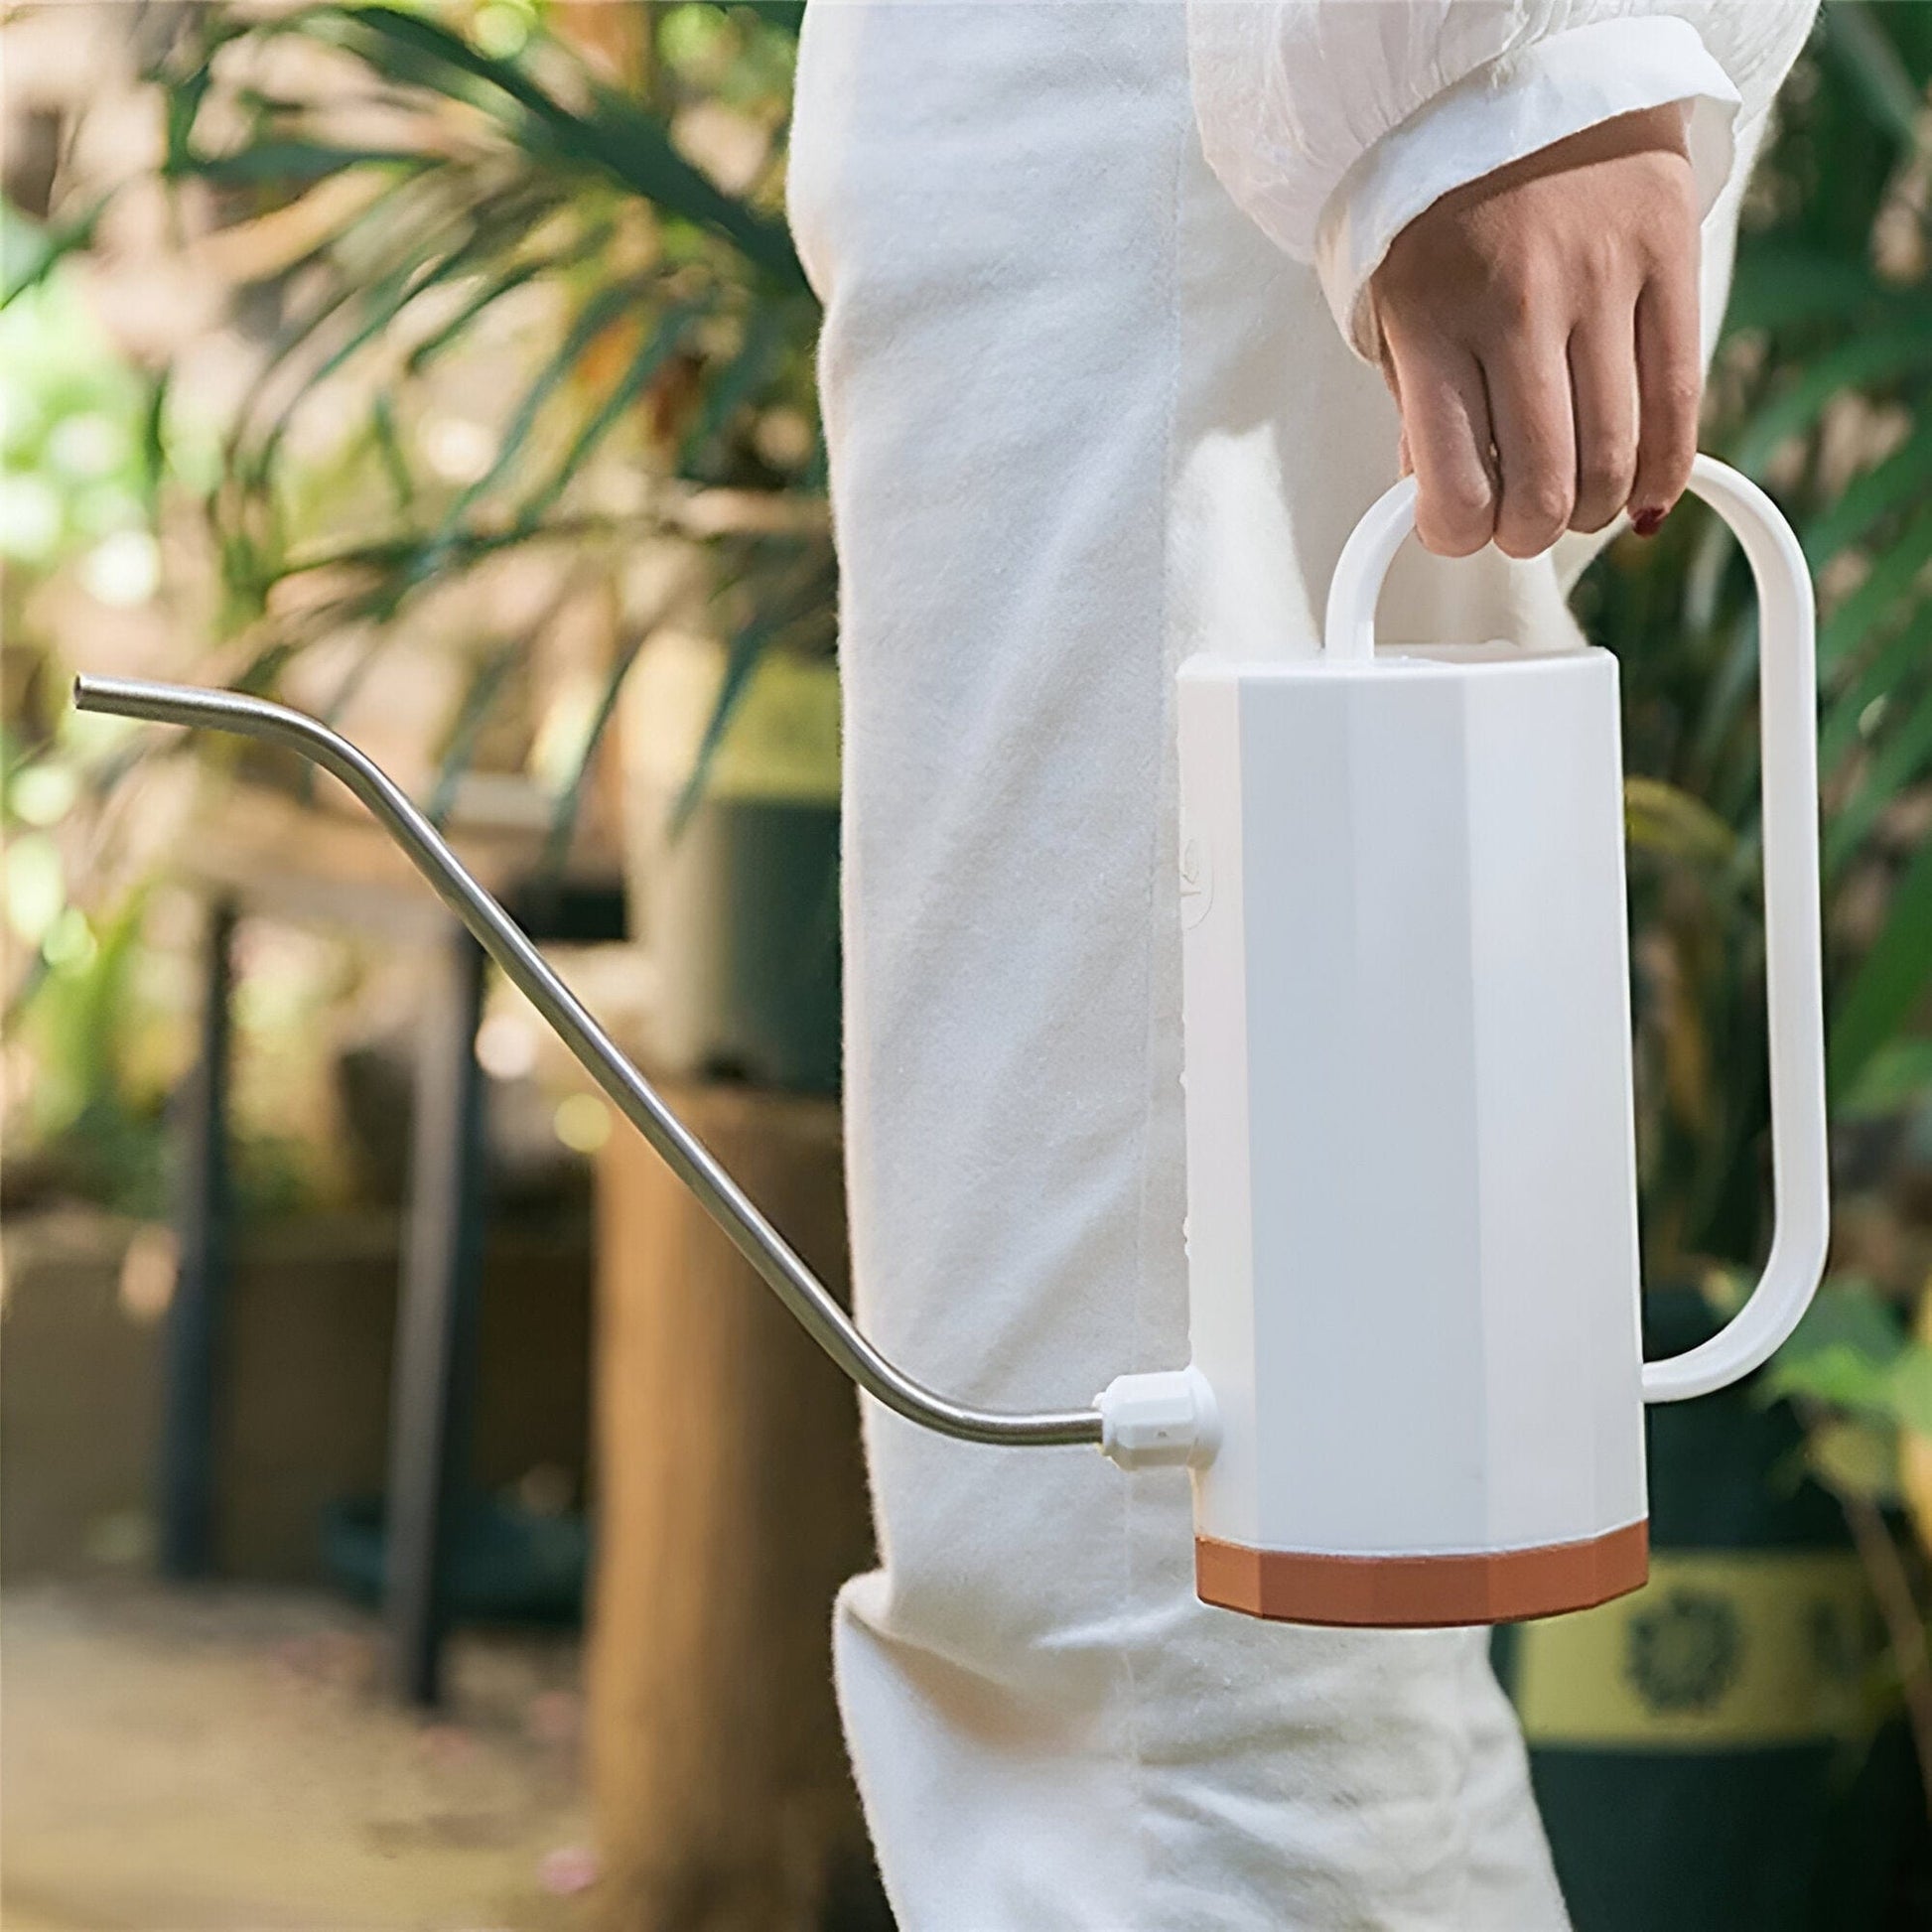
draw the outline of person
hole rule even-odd
[[[789,203],[800,253],[825,305],[820,369],[843,589],[847,1159],[857,1310],[889,1355],[958,1398],[1014,1409],[1076,1406],[1118,1373],[1186,1359],[1173,684],[1183,657],[1311,652],[1329,573],[1348,529],[1408,461],[1419,479],[1419,532],[1383,597],[1385,638],[1574,636],[1563,596],[1589,545],[1626,512],[1650,530],[1685,486],[1742,188],[1775,91],[1810,29],[1812,0],[1275,0],[1262,4],[811,3],[801,32]],[[843,1589],[833,1631],[840,1708],[890,1899],[905,1932],[1546,1931],[1566,1923],[1512,1717],[1486,1663],[1486,1631],[1353,1632],[1265,1624],[1196,1601],[1184,1474],[1117,1471],[1090,1453],[959,1446],[866,1405],[880,1566]]]

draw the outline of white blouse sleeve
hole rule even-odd
[[[1400,229],[1446,193],[1563,138],[1623,113],[1684,102],[1692,163],[1707,213],[1727,180],[1743,133],[1764,114],[1809,32],[1817,0],[1189,0],[1189,66],[1205,157],[1237,203],[1287,253],[1315,265],[1339,327],[1358,352],[1372,359],[1378,348],[1367,297],[1369,280]]]

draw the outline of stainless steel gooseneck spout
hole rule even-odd
[[[303,713],[245,694],[142,681],[83,677],[75,679],[74,700],[80,710],[244,736],[284,746],[336,775],[363,802],[511,982],[530,1000],[604,1091],[680,1177],[747,1260],[827,1355],[862,1389],[906,1419],[954,1439],[997,1446],[1101,1445],[1104,1433],[1099,1408],[1029,1414],[990,1412],[954,1403],[911,1380],[873,1346],[823,1285],[609,1037],[502,907],[469,873],[434,828],[385,773],[351,743]]]

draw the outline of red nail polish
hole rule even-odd
[[[1667,513],[1664,508],[1648,508],[1633,514],[1631,526],[1636,535],[1647,539],[1655,536],[1661,528]]]

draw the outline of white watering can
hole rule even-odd
[[[1639,1587],[1648,1567],[1642,1405],[1714,1392],[1765,1362],[1805,1312],[1824,1265],[1829,1217],[1821,976],[1812,590],[1798,543],[1768,497],[1736,473],[1701,457],[1691,484],[1741,537],[1759,593],[1763,816],[1775,1238],[1758,1287],[1725,1328],[1687,1355],[1642,1362],[1617,667],[1602,649],[1373,645],[1376,593],[1414,514],[1414,483],[1398,483],[1363,518],[1337,564],[1319,655],[1259,664],[1193,658],[1179,673],[1179,730],[1191,1365],[1119,1377],[1087,1407],[1042,1414],[988,1413],[931,1393],[883,1356],[619,1049],[399,789],[353,746],[305,715],[241,694],[88,677],[75,682],[80,708],[266,739],[305,755],[353,790],[823,1349],[863,1390],[907,1420],[961,1440],[1006,1447],[1093,1444],[1124,1467],[1183,1463],[1194,1471],[1197,1590],[1204,1600],[1266,1618],[1398,1627],[1492,1622],[1581,1608]]]

